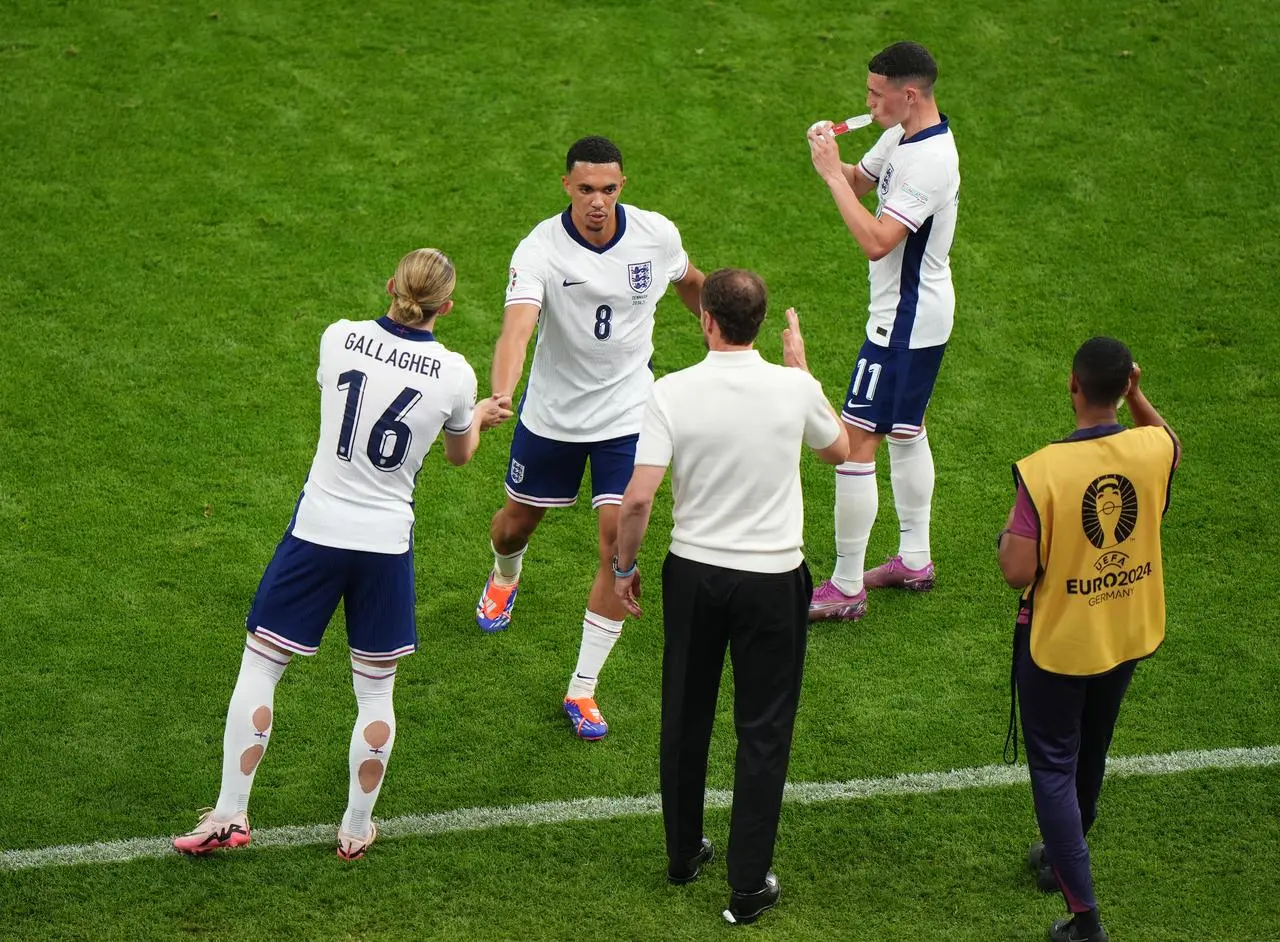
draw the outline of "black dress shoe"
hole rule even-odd
[[[1080,916],[1074,916],[1069,919],[1058,920],[1049,928],[1049,938],[1054,942],[1109,942],[1109,937],[1105,929],[1097,922],[1095,917],[1093,921],[1093,928],[1087,929],[1081,924]]]
[[[728,907],[723,913],[724,918],[731,924],[753,922],[763,913],[776,905],[780,896],[780,884],[775,874],[771,871],[766,874],[764,886],[757,891],[746,893],[736,890],[732,891]]]
[[[708,838],[702,837],[700,849],[694,856],[681,863],[669,863],[667,875],[668,882],[674,885],[682,885],[690,883],[697,879],[703,867],[713,861],[715,856],[714,846]]]
[[[1048,861],[1045,852],[1045,846],[1043,842],[1037,842],[1030,845],[1028,852],[1028,866],[1034,872],[1038,888],[1045,893],[1060,892],[1060,885],[1051,865]]]

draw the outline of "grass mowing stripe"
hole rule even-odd
[[[481,830],[514,825],[532,825],[591,821],[660,813],[660,795],[614,797],[545,802],[507,807],[469,808],[427,815],[406,815],[382,821],[378,826],[383,837],[401,837]],[[1001,787],[1028,782],[1026,766],[991,765],[943,772],[905,773],[889,777],[832,782],[788,783],[785,801],[796,804]],[[1107,776],[1154,776],[1208,769],[1226,770],[1280,765],[1280,745],[1115,757],[1108,762]],[[173,854],[169,838],[134,838],[125,840],[0,852],[0,870],[9,871],[97,863],[118,863]],[[296,847],[333,842],[336,825],[278,826],[254,831],[254,847]],[[728,790],[708,790],[706,800],[707,807],[728,807],[732,799]]]

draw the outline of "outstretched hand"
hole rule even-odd
[[[497,427],[515,415],[511,408],[512,402],[510,396],[502,396],[494,395],[478,402],[475,411],[475,421],[479,421],[481,430],[487,430]]]
[[[783,354],[783,362],[785,366],[798,368],[807,371],[807,363],[803,337],[800,330],[798,315],[794,308],[787,308],[786,313],[787,326],[782,332]]]

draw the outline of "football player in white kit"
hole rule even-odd
[[[664,216],[618,202],[625,184],[619,148],[603,137],[584,137],[568,150],[562,184],[570,200],[569,208],[539,224],[516,248],[511,264],[503,326],[492,365],[491,388],[495,396],[511,396],[520,380],[530,339],[537,332],[534,356],[514,435],[506,480],[507,500],[491,521],[491,538],[495,562],[477,606],[476,621],[483,631],[502,631],[510,625],[525,548],[547,509],[574,505],[587,463],[591,466],[592,506],[599,511],[599,556],[584,618],[579,657],[562,705],[577,736],[592,741],[604,736],[608,728],[594,700],[598,674],[622,629],[626,611],[613,593],[613,560],[620,500],[634,468],[635,447],[653,379],[650,367],[655,307],[671,283],[687,308],[696,315],[704,276],[689,262],[676,227]]]
[[[953,324],[955,300],[948,258],[956,224],[960,177],[958,157],[948,118],[939,112],[932,92],[938,69],[930,53],[918,43],[900,42],[883,49],[869,64],[867,108],[885,133],[856,166],[842,164],[829,126],[817,125],[808,134],[812,163],[828,187],[854,239],[869,259],[870,304],[865,339],[853,368],[842,416],[849,430],[851,449],[849,460],[837,468],[835,520],[837,559],[833,575],[815,590],[810,609],[811,619],[860,619],[867,610],[866,588],[898,587],[916,591],[931,590],[936,575],[928,541],[935,468],[924,425],[924,416]],[[864,573],[866,547],[877,512],[876,451],[888,436],[891,480],[900,533],[899,552],[882,565]],[[874,215],[859,201],[874,188],[880,199]]]
[[[451,261],[437,249],[419,249],[402,258],[386,289],[394,298],[387,314],[375,320],[341,320],[327,327],[321,339],[317,380],[321,388],[320,438],[312,465],[292,518],[262,578],[246,622],[248,635],[225,726],[221,788],[216,806],[202,817],[196,829],[172,841],[179,852],[200,854],[250,843],[247,807],[253,779],[272,732],[274,690],[293,654],[314,655],[339,601],[343,601],[358,714],[349,747],[349,797],[337,838],[337,855],[348,860],[360,858],[377,835],[371,817],[397,731],[392,699],[397,661],[417,648],[413,554],[413,488],[426,454],[443,429],[446,459],[455,466],[467,463],[478,448],[479,432],[502,423],[512,413],[493,397],[476,405],[476,376],[466,360],[434,339],[435,319],[451,312],[455,273]]]

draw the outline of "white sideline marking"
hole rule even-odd
[[[544,802],[516,806],[469,808],[424,815],[406,815],[379,822],[381,837],[403,837],[483,830],[504,827],[591,821],[660,813],[660,795],[638,797],[613,797]],[[1004,787],[1028,782],[1026,766],[991,765],[943,772],[907,773],[889,777],[832,782],[799,782],[787,784],[786,802],[799,804]],[[95,863],[117,863],[175,855],[168,837],[151,837],[78,845],[0,851],[0,872]],[[1108,760],[1108,777],[1154,776],[1208,769],[1230,770],[1280,765],[1280,745],[1116,757]],[[336,840],[336,824],[274,827],[255,830],[250,848],[290,847],[332,843]],[[707,790],[707,807],[729,807],[732,793],[724,790]]]

